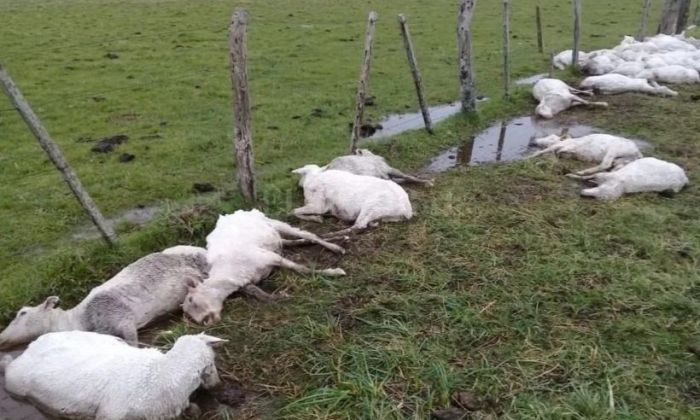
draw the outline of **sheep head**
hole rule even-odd
[[[314,164],[309,164],[297,169],[292,170],[292,173],[300,175],[299,185],[302,186],[305,180],[308,175],[315,174],[320,172],[324,169]]]
[[[209,287],[205,284],[197,285],[192,282],[188,284],[188,292],[182,305],[183,312],[198,324],[209,325],[219,322],[221,319],[221,314],[223,307],[222,299],[218,295],[215,290]]]
[[[52,316],[59,301],[58,296],[50,296],[42,304],[32,307],[22,307],[14,319],[0,334],[0,349],[4,349],[30,342],[42,335],[51,331],[51,324]]]

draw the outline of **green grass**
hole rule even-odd
[[[234,298],[226,305],[224,322],[208,331],[231,339],[221,352],[221,369],[258,397],[241,409],[243,417],[256,415],[272,418],[426,418],[432,410],[447,407],[454,391],[471,390],[484,400],[476,418],[697,418],[700,401],[700,366],[684,348],[698,338],[700,231],[697,188],[692,186],[672,199],[653,195],[631,196],[612,204],[579,199],[576,184],[561,176],[576,163],[544,159],[505,166],[482,166],[439,175],[434,189],[411,189],[417,217],[408,224],[388,225],[353,239],[349,254],[339,262],[327,254],[303,249],[292,258],[323,266],[340,264],[350,275],[340,280],[278,273],[264,283],[266,289],[287,288],[295,298],[274,306]],[[299,0],[226,2],[65,0],[52,2],[0,0],[0,56],[103,210],[111,216],[139,204],[164,206],[163,216],[146,228],[122,227],[120,247],[109,250],[97,241],[75,242],[70,234],[88,222],[17,115],[0,112],[0,302],[4,321],[20,306],[58,292],[67,306],[78,301],[88,289],[145,253],[178,243],[202,243],[218,211],[230,211],[243,206],[233,184],[232,124],[226,29],[233,6],[245,6],[251,13],[249,44],[256,160],[263,210],[280,218],[302,200],[288,171],[304,163],[323,162],[346,151],[367,11],[380,12],[370,90],[378,98],[368,117],[375,120],[388,113],[415,108],[414,94],[395,18],[400,11],[407,15],[431,104],[457,99],[455,30],[456,2]],[[477,118],[458,117],[437,126],[436,136],[414,131],[373,147],[401,168],[420,168],[433,154],[476,133],[492,120],[532,112],[527,91],[520,89],[509,102],[501,99],[500,2],[478,3],[474,39],[478,90],[493,99],[483,105]],[[680,99],[662,100],[636,95],[613,97],[609,111],[574,110],[564,117],[650,140],[654,154],[683,164],[692,178],[700,167],[698,103],[689,100],[700,88],[684,88]],[[584,4],[584,50],[613,45],[625,34],[638,31],[639,2],[590,0]],[[533,1],[513,3],[513,77],[547,71],[547,56],[536,54]],[[561,1],[542,0],[546,51],[570,47],[570,4]],[[129,134],[129,142],[110,155],[93,155],[81,140],[119,133]],[[221,193],[203,198],[191,192],[192,182],[213,182]],[[135,153],[137,160],[123,165],[116,159],[120,152]],[[172,326],[176,334],[198,330],[180,322]],[[315,107],[324,110],[321,117],[311,116]]]

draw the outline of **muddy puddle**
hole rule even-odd
[[[126,223],[141,226],[150,221],[158,212],[161,208],[154,206],[138,206],[114,217],[106,220],[108,225],[115,229],[119,224]],[[82,227],[72,234],[72,238],[76,240],[84,240],[101,238],[102,237],[95,226],[91,224],[86,226]]]
[[[546,73],[541,73],[543,74],[538,74],[518,79],[513,82],[517,85],[533,85],[540,80],[541,80],[550,76]]]
[[[51,419],[49,417],[27,402],[14,399],[5,391],[4,384],[5,382],[4,373],[0,373],[0,419],[23,420],[38,420]],[[0,352],[0,358],[8,354],[15,358],[22,353],[22,350],[18,350],[7,353]]]
[[[390,115],[381,121],[378,125],[379,128],[370,136],[363,140],[371,140],[384,139],[410,130],[423,129],[425,126],[421,112],[415,112],[404,114],[394,114]],[[459,113],[461,109],[461,103],[457,101],[453,103],[430,107],[429,111],[432,123],[436,124],[450,117]],[[490,98],[484,97],[479,97],[477,102],[484,102]]]
[[[544,120],[529,116],[525,116],[508,121],[499,122],[489,127],[474,138],[444,151],[432,159],[424,170],[428,172],[442,172],[459,166],[472,166],[493,163],[517,161],[539,149],[531,145],[532,140],[554,134],[559,134],[565,129],[573,137],[578,137],[596,133],[605,133],[605,130],[582,124],[566,124],[553,120]],[[641,148],[647,148],[649,144],[641,140],[635,140]]]

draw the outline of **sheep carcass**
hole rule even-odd
[[[186,335],[179,338],[166,354],[154,349],[141,349],[130,346],[122,340],[113,336],[81,331],[46,333],[29,345],[28,349],[15,360],[4,360],[7,392],[15,396],[27,399],[50,413],[62,418],[80,419],[93,418],[104,420],[141,419],[167,419],[176,418],[188,408],[190,395],[199,387],[210,388],[220,383],[212,347],[225,341],[218,338],[205,335]]]
[[[639,74],[638,77],[665,83],[676,84],[689,84],[700,83],[700,74],[694,69],[678,65],[667,65],[669,66],[659,67],[647,70]]]
[[[566,68],[571,66],[573,61],[573,50],[565,50],[554,56],[552,60],[552,64],[558,69],[562,70]],[[579,51],[579,64],[586,61],[588,57],[588,54],[582,51]]]
[[[358,175],[372,176],[378,178],[391,180],[397,182],[406,182],[419,183],[432,186],[432,181],[419,178],[406,174],[401,171],[390,166],[382,156],[377,155],[366,149],[357,149],[354,155],[348,155],[335,158],[326,166],[322,169],[338,170],[352,173]]]
[[[573,106],[582,105],[586,105],[607,107],[609,105],[604,102],[588,102],[575,94],[585,94],[590,95],[591,93],[575,89],[569,86],[561,80],[548,78],[538,81],[533,87],[533,96],[540,102],[536,109],[536,114],[544,118],[551,118],[555,115]]]
[[[588,77],[581,82],[580,87],[584,89],[591,89],[606,94],[616,94],[628,92],[641,92],[656,95],[678,96],[678,93],[668,88],[646,80],[647,79],[632,78],[619,74],[607,74],[605,75]]]
[[[207,261],[198,248],[192,247],[176,247],[163,252],[148,255],[129,265],[108,281],[95,288],[74,308],[65,311],[56,307],[59,301],[57,296],[48,297],[43,304],[33,307],[24,307],[18,312],[15,318],[0,335],[0,348],[7,348],[29,342],[48,332],[77,330],[98,332],[118,336],[133,345],[137,345],[137,330],[159,317],[177,311],[188,290],[187,285],[192,286],[202,281],[207,272]]]
[[[320,215],[329,213],[341,220],[354,223],[352,227],[334,233],[333,236],[364,229],[381,221],[392,221],[396,222],[410,219],[412,215],[412,208],[407,193],[398,185],[391,181],[335,170],[324,170],[316,165],[307,165],[291,172],[301,175],[299,183],[304,188],[305,206],[293,210],[293,215],[301,219],[322,222]]]
[[[676,194],[688,183],[688,179],[683,169],[672,163],[649,157],[636,160],[612,172],[603,172],[588,176],[582,176],[570,174],[571,178],[587,180],[596,183],[598,187],[581,190],[581,195],[593,197],[604,200],[614,200],[625,194],[643,192],[657,192],[672,191]]]
[[[219,217],[215,228],[207,237],[207,259],[210,267],[209,276],[203,283],[190,287],[182,305],[183,311],[196,322],[207,325],[220,321],[223,302],[230,294],[242,288],[256,284],[268,276],[275,267],[287,268],[304,274],[313,273],[311,269],[287,259],[279,254],[285,242],[280,235],[286,235],[317,243],[334,252],[344,253],[341,247],[323,240],[317,236],[284,223],[267,217],[258,210],[245,211],[239,210],[232,214]],[[341,276],[346,274],[341,268],[318,270],[319,273],[331,276]],[[273,300],[277,298],[258,289],[262,299]]]
[[[600,164],[590,168],[577,172],[578,175],[586,175],[606,170],[616,165],[619,165],[643,157],[635,143],[631,140],[620,137],[604,134],[591,134],[591,135],[575,138],[565,138],[561,137],[558,142],[551,141],[553,136],[545,138],[548,142],[535,140],[535,144],[543,144],[550,143],[551,145],[546,148],[531,155],[530,158],[553,152],[558,156],[563,155],[569,155],[580,160],[587,161],[600,162]]]

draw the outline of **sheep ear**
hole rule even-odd
[[[203,333],[199,335],[200,339],[206,343],[209,346],[213,348],[219,347],[225,343],[229,341],[228,340],[208,335],[204,335]]]
[[[291,171],[292,173],[297,174],[302,174],[306,172],[306,168],[302,167],[303,168],[298,168]]]
[[[57,306],[60,300],[58,296],[50,296],[44,301],[43,305],[43,309],[51,309]]]

